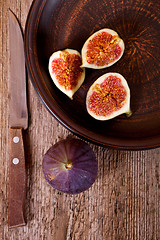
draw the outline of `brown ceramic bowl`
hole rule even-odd
[[[27,20],[25,34],[25,49],[27,66],[34,86],[40,98],[50,112],[57,120],[74,133],[81,137],[101,145],[124,149],[146,149],[160,146],[160,59],[160,52],[159,48],[160,42],[160,0],[148,0],[144,1],[138,0],[125,2],[121,0],[53,0],[35,0],[32,5]],[[71,100],[56,87],[49,76],[48,67],[48,61],[51,54],[55,51],[70,48],[80,51],[84,43],[89,36],[96,31],[104,28],[110,28],[118,32],[125,43],[125,52],[120,61],[108,68],[101,70],[86,69],[86,78],[84,83],[74,96],[74,100]],[[101,75],[108,72],[117,72],[123,75],[127,80],[131,90],[131,107],[133,114],[129,119],[124,114],[110,121],[98,121],[89,116],[86,110],[85,100],[87,91],[92,83]]]

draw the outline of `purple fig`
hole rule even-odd
[[[98,168],[96,158],[94,153],[88,144],[81,140],[75,139],[67,139],[58,142],[48,150],[44,156],[43,161],[43,171],[45,178],[50,185],[56,189],[65,193],[72,194],[77,194],[82,192],[88,189],[94,183],[97,176]]]

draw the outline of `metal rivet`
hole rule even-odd
[[[15,143],[18,143],[19,141],[19,137],[17,136],[16,135],[13,139],[14,144]]]
[[[12,162],[14,163],[12,164],[16,164],[15,165],[19,163],[19,159],[17,158],[13,158]]]

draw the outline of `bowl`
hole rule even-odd
[[[97,1],[93,0],[86,1],[78,0],[35,0],[32,5],[29,12],[26,24],[25,33],[25,53],[27,66],[32,82],[37,93],[41,100],[52,115],[65,127],[78,136],[99,145],[121,149],[137,150],[153,148],[160,146],[160,99],[159,95],[160,91],[160,75],[159,71],[160,67],[160,53],[159,49],[160,35],[160,23],[159,19],[160,5],[160,0],[148,0],[141,2],[141,0],[129,1],[125,2],[118,0],[101,0]],[[71,100],[56,87],[50,77],[48,69],[49,58],[52,53],[58,50],[62,50],[68,48],[75,49],[80,52],[84,43],[89,36],[102,28],[109,28],[115,30],[125,42],[125,52],[121,59],[116,63],[110,67],[102,70],[86,69],[86,77],[84,82]],[[88,90],[91,85],[98,77],[107,72],[117,72],[123,75],[126,79],[131,91],[131,108],[133,113],[130,119],[123,115],[107,121],[99,121],[93,118],[87,113],[86,106],[86,95]]]

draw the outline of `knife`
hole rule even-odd
[[[9,228],[24,226],[26,223],[24,217],[24,209],[26,194],[26,179],[25,162],[25,158],[23,136],[23,130],[27,129],[28,125],[28,115],[26,93],[26,76],[25,59],[23,38],[21,29],[17,19],[13,12],[9,9],[9,36],[10,58],[10,65],[9,88],[9,145],[10,149],[9,158],[9,174],[8,197],[8,224]]]

